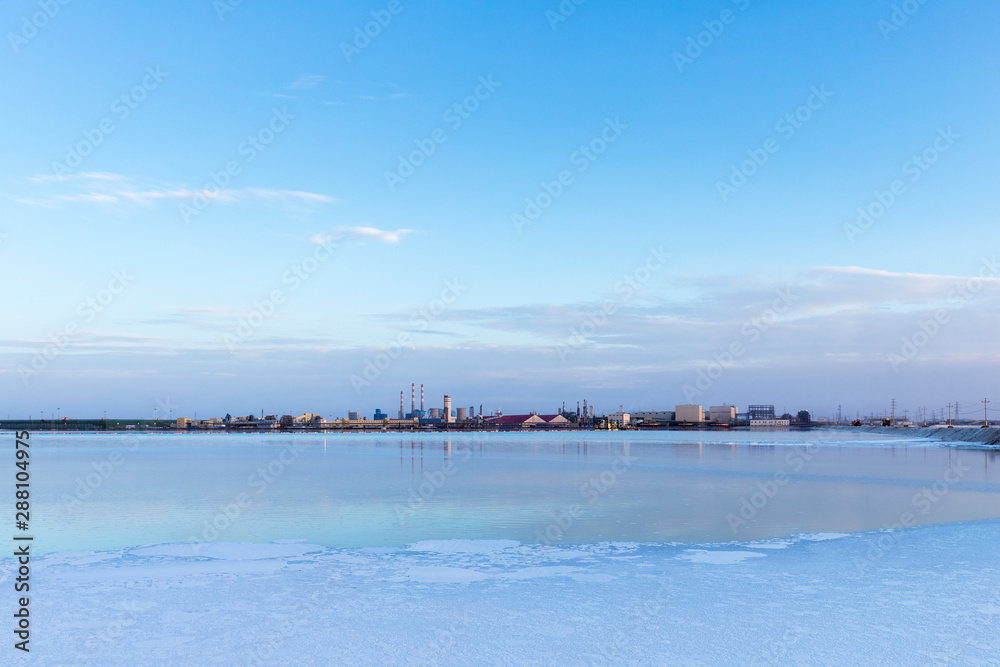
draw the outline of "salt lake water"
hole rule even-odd
[[[398,435],[32,434],[32,644],[26,665],[563,665],[996,664],[1000,649],[1000,452],[940,446],[938,442],[822,430],[807,432],[585,432]],[[9,591],[15,561],[1,557],[0,587]]]
[[[659,542],[717,542],[776,538],[800,533],[865,531],[896,525],[908,512],[907,526],[1000,518],[1000,452],[947,448],[926,440],[897,440],[833,431],[803,432],[641,432],[503,433],[402,435],[36,434],[32,440],[33,499],[38,550],[105,549],[170,542],[268,542],[300,538],[326,547],[401,547],[422,539],[508,539],[527,544],[582,544],[606,541]]]

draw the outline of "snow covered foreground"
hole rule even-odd
[[[195,557],[191,545],[164,545],[101,553],[62,553],[39,558],[32,573],[33,639],[30,665],[286,664],[447,665],[792,664],[1000,664],[1000,521],[990,521],[851,535],[815,535],[763,542],[716,545],[646,545],[613,543],[568,547],[527,546],[507,541],[420,542],[405,549],[343,550],[293,543],[262,545],[206,544]]]

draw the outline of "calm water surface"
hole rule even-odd
[[[508,539],[528,543],[576,544],[606,541],[677,542],[720,542],[781,537],[799,533],[860,531],[907,523],[919,525],[1000,517],[1000,453],[979,450],[946,448],[929,441],[880,438],[869,434],[818,431],[773,433],[594,432],[455,435],[187,435],[32,434],[32,519],[37,551],[103,550],[166,542],[262,542],[300,540],[331,547],[398,547],[428,539]]]

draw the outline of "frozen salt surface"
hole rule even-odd
[[[421,566],[410,568],[405,576],[411,581],[429,583],[466,583],[476,581],[481,581],[488,578],[487,574],[470,569],[442,566]]]
[[[508,540],[473,540],[458,539],[454,540],[431,540],[418,542],[408,546],[406,550],[416,552],[432,552],[445,554],[474,553],[491,553],[520,546],[519,542]]]
[[[274,544],[197,543],[157,545],[129,550],[130,554],[137,556],[172,556],[177,557],[196,556],[206,558],[236,560],[257,560],[300,556],[312,552],[321,551],[322,547],[307,545],[297,542],[282,541]]]
[[[812,541],[826,541],[844,538],[850,535],[843,533],[814,533],[816,534],[802,535],[801,538]]]
[[[742,551],[714,551],[692,550],[678,557],[679,559],[697,563],[707,563],[719,565],[729,565],[741,563],[752,558],[760,558],[766,555],[754,552]]]
[[[1000,656],[1000,520],[837,535],[802,535],[771,542],[784,548],[766,549],[767,543],[681,544],[599,543],[568,548],[500,541],[423,542],[408,550],[334,549],[301,544],[213,544],[209,555],[193,556],[187,544],[46,555],[32,562],[32,665],[291,664],[302,665],[825,664],[997,664]],[[12,561],[6,556],[3,572],[10,573]]]

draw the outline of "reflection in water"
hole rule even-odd
[[[870,530],[896,525],[910,513],[914,525],[1000,518],[1000,480],[993,479],[998,451],[940,447],[933,443],[820,431],[811,433],[607,433],[423,434],[418,438],[378,435],[311,436],[197,435],[149,436],[141,449],[124,454],[124,463],[83,501],[69,503],[80,481],[123,445],[117,436],[39,435],[37,490],[32,490],[48,550],[101,549],[186,540],[243,493],[250,502],[222,539],[229,541],[300,539],[328,546],[402,546],[424,539],[511,539],[531,544],[556,533],[560,543],[589,543],[602,541],[713,542],[781,537],[796,533]],[[247,482],[292,442],[301,453],[261,490]]]

